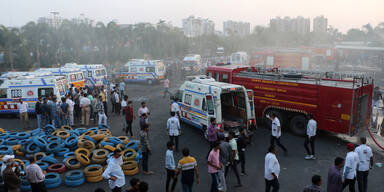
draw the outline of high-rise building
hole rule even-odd
[[[318,16],[313,19],[313,32],[318,33],[326,33],[327,31],[328,23],[328,19],[323,16]]]
[[[273,31],[280,32],[294,32],[302,34],[309,33],[310,31],[310,20],[309,18],[305,18],[301,16],[299,16],[295,18],[285,17],[283,18],[277,17],[270,20],[270,27]]]
[[[196,18],[193,16],[189,16],[189,17],[182,20],[182,24],[184,33],[184,35],[191,38],[196,37],[203,35],[215,34],[215,26],[214,22],[208,19]]]
[[[63,18],[59,16],[59,12],[51,12],[52,15],[49,17],[42,17],[38,18],[38,23],[45,23],[49,26],[53,28],[57,28],[60,27],[63,21]]]
[[[249,35],[250,33],[250,24],[249,22],[245,22],[228,20],[228,21],[223,22],[223,31],[224,35],[228,36],[231,35],[238,35],[242,36]]]

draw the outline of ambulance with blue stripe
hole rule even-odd
[[[123,66],[123,67],[116,75],[116,77],[123,80],[127,82],[143,82],[152,85],[153,83],[157,83],[161,80],[165,78],[166,68],[162,60],[151,60],[137,59],[133,59]]]
[[[216,120],[218,128],[222,129],[223,127],[225,133],[233,130],[237,135],[240,127],[242,127],[250,130],[256,128],[255,111],[253,101],[253,90],[246,90],[243,86],[220,82],[215,81],[214,79],[206,76],[194,76],[192,77],[188,77],[190,80],[184,82],[180,87],[174,97],[177,97],[180,108],[181,121],[198,128],[203,131],[203,135],[207,138],[207,128],[210,123],[210,118],[214,117]]]
[[[84,75],[85,79],[85,85],[90,86],[88,87],[101,86],[103,85],[103,79],[108,79],[106,67],[102,64],[80,64],[72,63],[68,63],[64,65],[64,67],[69,68],[80,68]]]
[[[40,68],[34,71],[37,72],[50,72],[55,76],[65,76],[67,80],[69,86],[73,85],[75,88],[85,87],[85,80],[84,75],[80,68],[73,68],[62,67],[58,68]]]
[[[0,114],[14,114],[19,112],[17,106],[18,101],[21,97],[24,102],[28,103],[28,113],[35,113],[35,105],[38,100],[38,97],[46,97],[52,94],[58,97],[64,97],[68,89],[68,85],[67,80],[64,76],[52,76],[42,77],[31,75],[21,76],[14,78],[0,78]]]

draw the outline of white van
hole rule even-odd
[[[183,60],[183,68],[182,66],[183,71],[187,74],[196,74],[203,70],[204,67],[201,61],[201,56],[196,54],[190,54],[186,56],[185,56]]]
[[[80,68],[73,68],[62,67],[58,68],[40,68],[34,71],[39,73],[46,72],[50,72],[55,76],[65,76],[67,79],[68,85],[70,86],[72,85],[77,88],[84,87],[85,87],[85,80],[84,75]]]
[[[152,60],[136,59],[132,59],[121,68],[119,72],[116,73],[116,77],[127,82],[143,82],[148,84],[151,85],[154,83],[158,83],[165,78],[166,70],[166,68],[162,60]]]
[[[219,128],[224,127],[225,132],[231,131],[231,130],[238,134],[238,128],[243,127],[248,129],[252,128],[256,128],[255,112],[253,102],[253,90],[246,90],[243,86],[220,82],[218,82],[209,77],[203,76],[195,76],[190,80],[184,82],[180,87],[175,96],[178,100],[181,112],[181,121],[196,127],[202,130],[206,138],[207,136],[207,126],[208,128],[211,116],[215,118]]]
[[[23,78],[5,79],[0,79],[0,114],[11,114],[18,113],[17,104],[20,97],[24,102],[28,103],[28,113],[35,113],[35,105],[39,97],[46,97],[52,94],[56,95],[59,98],[64,97],[68,89],[67,79],[63,76],[38,77],[32,76],[24,76]]]
[[[63,66],[66,68],[80,68],[84,75],[85,79],[86,79],[85,84],[86,85],[90,87],[98,86],[102,86],[103,84],[103,79],[108,79],[106,67],[102,64],[81,64],[71,63],[67,63]]]

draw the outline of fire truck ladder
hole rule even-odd
[[[375,72],[343,72],[323,71],[307,70],[291,69],[283,68],[279,68],[278,71],[284,73],[302,74],[305,75],[314,75],[320,78],[338,79],[351,78],[359,78],[357,79],[366,78],[373,78],[375,74]]]

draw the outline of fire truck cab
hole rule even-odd
[[[181,121],[191,125],[200,129],[203,131],[205,137],[207,137],[207,127],[209,126],[211,117],[215,117],[219,128],[224,128],[225,133],[231,130],[238,134],[238,127],[244,127],[248,129],[252,129],[256,128],[253,100],[253,94],[252,90],[246,90],[243,86],[214,81],[214,79],[203,76],[194,76],[192,77],[188,77],[190,80],[184,82],[180,87],[175,95],[178,100],[181,112]]]

